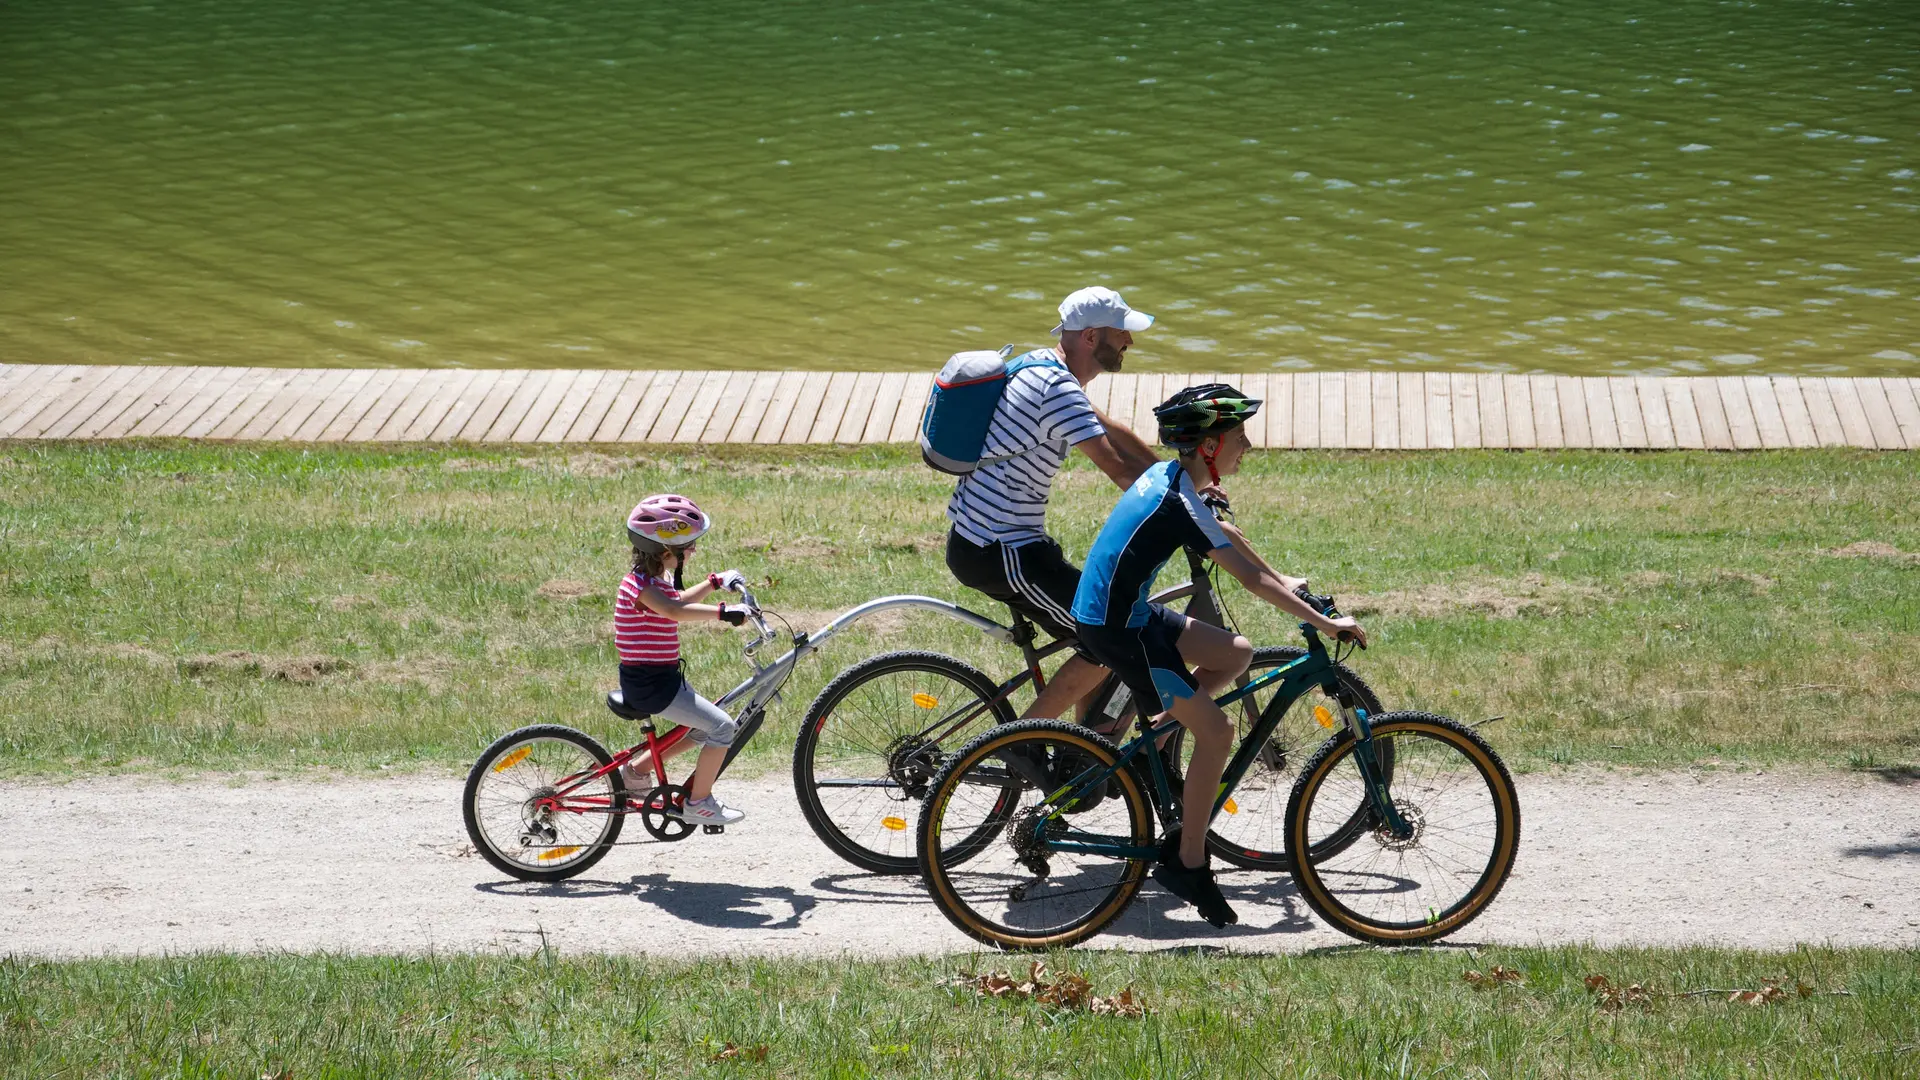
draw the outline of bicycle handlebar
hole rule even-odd
[[[766,621],[757,600],[749,589],[743,584],[737,591],[749,619],[755,627],[757,632],[756,637],[745,646],[745,651],[749,657],[761,646],[773,640],[776,636]]]
[[[1330,594],[1314,594],[1308,591],[1307,586],[1303,584],[1294,590],[1295,594],[1317,612],[1331,619],[1336,619],[1342,617],[1336,606],[1334,597]],[[1342,642],[1349,642],[1355,640],[1350,631],[1340,631],[1336,639]]]

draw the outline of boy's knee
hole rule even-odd
[[[1236,635],[1231,644],[1231,657],[1234,675],[1244,671],[1250,666],[1254,651],[1253,644],[1244,636]]]

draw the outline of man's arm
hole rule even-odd
[[[1109,441],[1122,458],[1132,463],[1136,476],[1160,460],[1153,448],[1129,428],[1116,422],[1101,411],[1094,409],[1095,414],[1107,432]]]
[[[1117,451],[1107,435],[1100,435],[1072,444],[1095,464],[1122,490],[1129,488],[1145,470],[1126,459]]]
[[[1159,459],[1145,443],[1129,430],[1114,423],[1111,419],[1095,410],[1095,414],[1105,429],[1105,434],[1072,444],[1092,461],[1123,490],[1131,486],[1146,469],[1158,463]]]

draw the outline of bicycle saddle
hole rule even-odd
[[[607,694],[606,701],[608,707],[615,715],[627,720],[644,720],[653,715],[629,707],[625,702],[621,691],[617,690]]]

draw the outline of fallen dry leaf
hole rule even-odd
[[[1617,1011],[1629,1006],[1650,1007],[1660,992],[1636,982],[1623,987],[1616,985],[1604,973],[1587,976],[1585,984],[1595,995],[1596,1004],[1604,1010]]]
[[[769,1047],[763,1044],[747,1048],[743,1048],[729,1042],[710,1055],[710,1061],[716,1062],[738,1060],[764,1062],[769,1052]]]
[[[1472,968],[1462,973],[1462,980],[1479,989],[1487,989],[1506,983],[1518,983],[1524,981],[1524,974],[1516,969],[1496,965],[1486,974]]]
[[[1033,961],[1024,979],[1016,979],[1011,973],[997,971],[977,974],[961,972],[950,981],[950,985],[968,987],[979,996],[1030,1000],[1064,1009],[1085,1009],[1098,1015],[1139,1018],[1151,1011],[1129,986],[1118,995],[1099,997],[1092,995],[1090,981],[1076,974],[1065,973],[1050,981],[1044,961]]]

